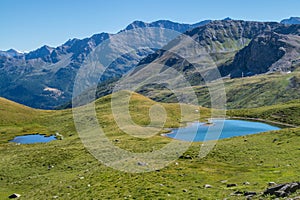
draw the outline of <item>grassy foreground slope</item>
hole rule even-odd
[[[61,132],[65,136],[75,133],[74,125],[72,119],[71,110],[54,111],[42,110],[33,109],[16,103],[0,97],[0,135],[1,133],[0,143],[4,143],[18,135],[30,134],[35,133],[40,133],[48,135],[54,134],[57,132]]]
[[[181,158],[160,171],[138,174],[133,174],[116,171],[103,165],[88,153],[83,146],[74,128],[71,110],[51,111],[34,110],[0,98],[0,140],[0,199],[6,199],[12,193],[18,193],[22,195],[21,199],[166,199],[245,199],[243,198],[229,195],[237,190],[254,191],[260,192],[265,189],[269,181],[282,182],[299,181],[300,129],[294,128],[253,135],[222,140],[218,141],[216,147],[203,160],[198,157],[201,143],[193,143],[185,155],[189,155],[192,159]],[[101,125],[112,140],[118,137],[119,141],[116,145],[133,152],[150,151],[154,148],[159,148],[172,140],[158,135],[148,139],[131,138],[118,129],[111,113],[110,95],[96,101],[97,116]],[[65,140],[59,140],[44,144],[18,145],[6,142],[17,135],[37,132],[51,134],[58,132],[65,136]],[[149,123],[148,111],[150,106],[157,103],[135,93],[131,98],[130,109],[133,120],[140,125]],[[168,112],[168,118],[166,122],[166,127],[177,127],[181,124],[178,119],[180,111],[178,104],[162,104]],[[200,118],[193,112],[199,108],[202,119],[209,117],[209,109],[188,106],[192,114],[188,117],[192,121]],[[226,183],[236,183],[238,187],[226,188]],[[204,189],[203,184],[209,184],[214,187],[208,189]],[[300,103],[295,102],[295,107],[300,108]],[[298,115],[294,112],[289,112],[290,116]],[[242,185],[247,181],[251,185]],[[222,184],[223,179],[228,181]],[[267,113],[269,108],[264,108]]]

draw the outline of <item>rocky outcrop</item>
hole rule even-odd
[[[234,183],[229,183],[231,184],[227,184],[227,187],[236,187],[238,185]]]
[[[296,191],[300,189],[300,183],[298,182],[291,182],[293,183],[289,183],[281,184],[270,187],[264,191],[264,195],[275,195],[277,197],[286,197],[291,194],[296,192]]]
[[[13,199],[21,197],[21,195],[16,193],[13,194],[8,197],[9,199]]]
[[[233,78],[237,77],[254,76],[252,75],[267,73],[279,71],[282,72],[287,72],[295,70],[295,64],[300,54],[300,36],[294,35],[289,35],[279,34],[275,32],[267,32],[259,35],[250,42],[249,45],[244,48],[236,54],[234,60],[231,64],[220,67],[220,70],[223,76],[229,75]]]

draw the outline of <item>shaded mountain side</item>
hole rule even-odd
[[[258,36],[251,41],[250,44],[236,54],[233,62],[226,66],[226,65],[219,67],[222,76],[226,76],[228,75],[233,78],[247,76],[252,76],[258,74],[269,73],[278,71],[282,72],[286,72],[293,71],[299,66],[300,62],[300,36],[288,34],[288,35],[279,34],[274,32],[268,32]]]

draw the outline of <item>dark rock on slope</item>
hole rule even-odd
[[[270,187],[266,190],[264,191],[264,195],[275,195],[277,197],[286,197],[300,189],[300,183],[298,182],[292,182],[294,183],[289,183],[276,185],[272,187]]]

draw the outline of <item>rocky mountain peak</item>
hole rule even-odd
[[[11,57],[18,57],[23,56],[24,53],[18,51],[14,49],[10,49],[6,51],[0,51],[0,56]]]
[[[25,58],[28,59],[35,59],[40,58],[44,59],[51,54],[54,49],[55,48],[45,45],[41,47],[34,51],[30,52],[27,54],[26,54]]]
[[[289,19],[285,19],[281,21],[281,23],[286,24],[300,24],[300,17],[290,17]]]

